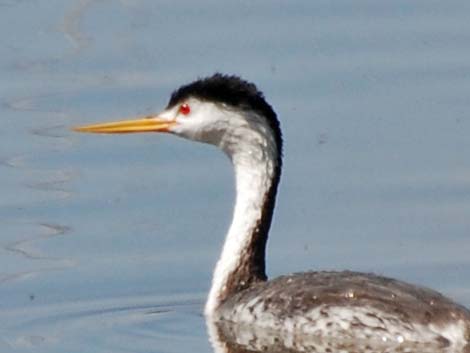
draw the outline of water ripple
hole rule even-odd
[[[91,45],[92,40],[91,37],[87,36],[81,29],[81,24],[86,13],[96,0],[81,0],[76,3],[76,5],[64,15],[60,28],[64,34],[67,39],[71,42],[74,47],[73,54],[76,54]]]

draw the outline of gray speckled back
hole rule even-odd
[[[310,333],[320,336],[343,337],[349,339],[360,338],[398,341],[435,341],[441,346],[449,346],[458,341],[468,341],[470,337],[470,311],[435,291],[377,275],[352,272],[328,272],[311,272],[282,276],[268,282],[260,283],[231,297],[221,305],[218,311],[220,318],[235,322],[242,322],[270,326],[274,329]]]

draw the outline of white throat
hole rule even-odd
[[[275,177],[278,155],[275,141],[269,128],[264,125],[264,120],[253,114],[243,125],[239,120],[236,128],[227,131],[217,144],[229,157],[234,165],[236,185],[236,200],[232,222],[226,237],[224,246],[213,275],[212,285],[205,309],[205,314],[209,316],[213,314],[232,286],[234,281],[238,281],[237,287],[243,287],[249,283],[244,283],[244,275],[238,276],[236,272],[253,271],[251,267],[244,262],[253,250],[254,237],[259,231],[260,224],[263,220],[263,208]],[[263,242],[262,274],[257,274],[265,279],[264,268],[264,244]],[[269,223],[272,218],[269,214]]]

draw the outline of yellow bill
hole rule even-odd
[[[159,132],[168,132],[170,127],[174,125],[175,121],[150,116],[148,117],[137,119],[95,124],[76,127],[73,128],[73,131],[91,133],[106,133],[110,134],[129,133]]]

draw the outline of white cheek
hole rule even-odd
[[[204,133],[203,124],[199,121],[198,121],[196,117],[178,117],[176,120],[177,123],[169,131],[177,135],[191,140],[198,141],[204,141],[202,140]]]
[[[192,107],[191,114],[185,116],[180,113],[175,116],[176,123],[169,131],[184,138],[214,145],[219,147],[228,153],[226,144],[235,142],[231,136],[242,127],[246,126],[246,122],[239,113],[224,108],[220,105],[206,102],[202,103],[194,100],[187,103]]]
[[[171,128],[171,132],[188,139],[196,141],[218,145],[220,138],[220,132],[226,130],[226,124],[221,124],[222,117],[219,110],[215,109],[212,104],[208,104],[205,106],[201,106],[194,110],[187,116],[178,115],[176,119],[177,124]],[[222,129],[218,129],[217,127],[222,125]]]

